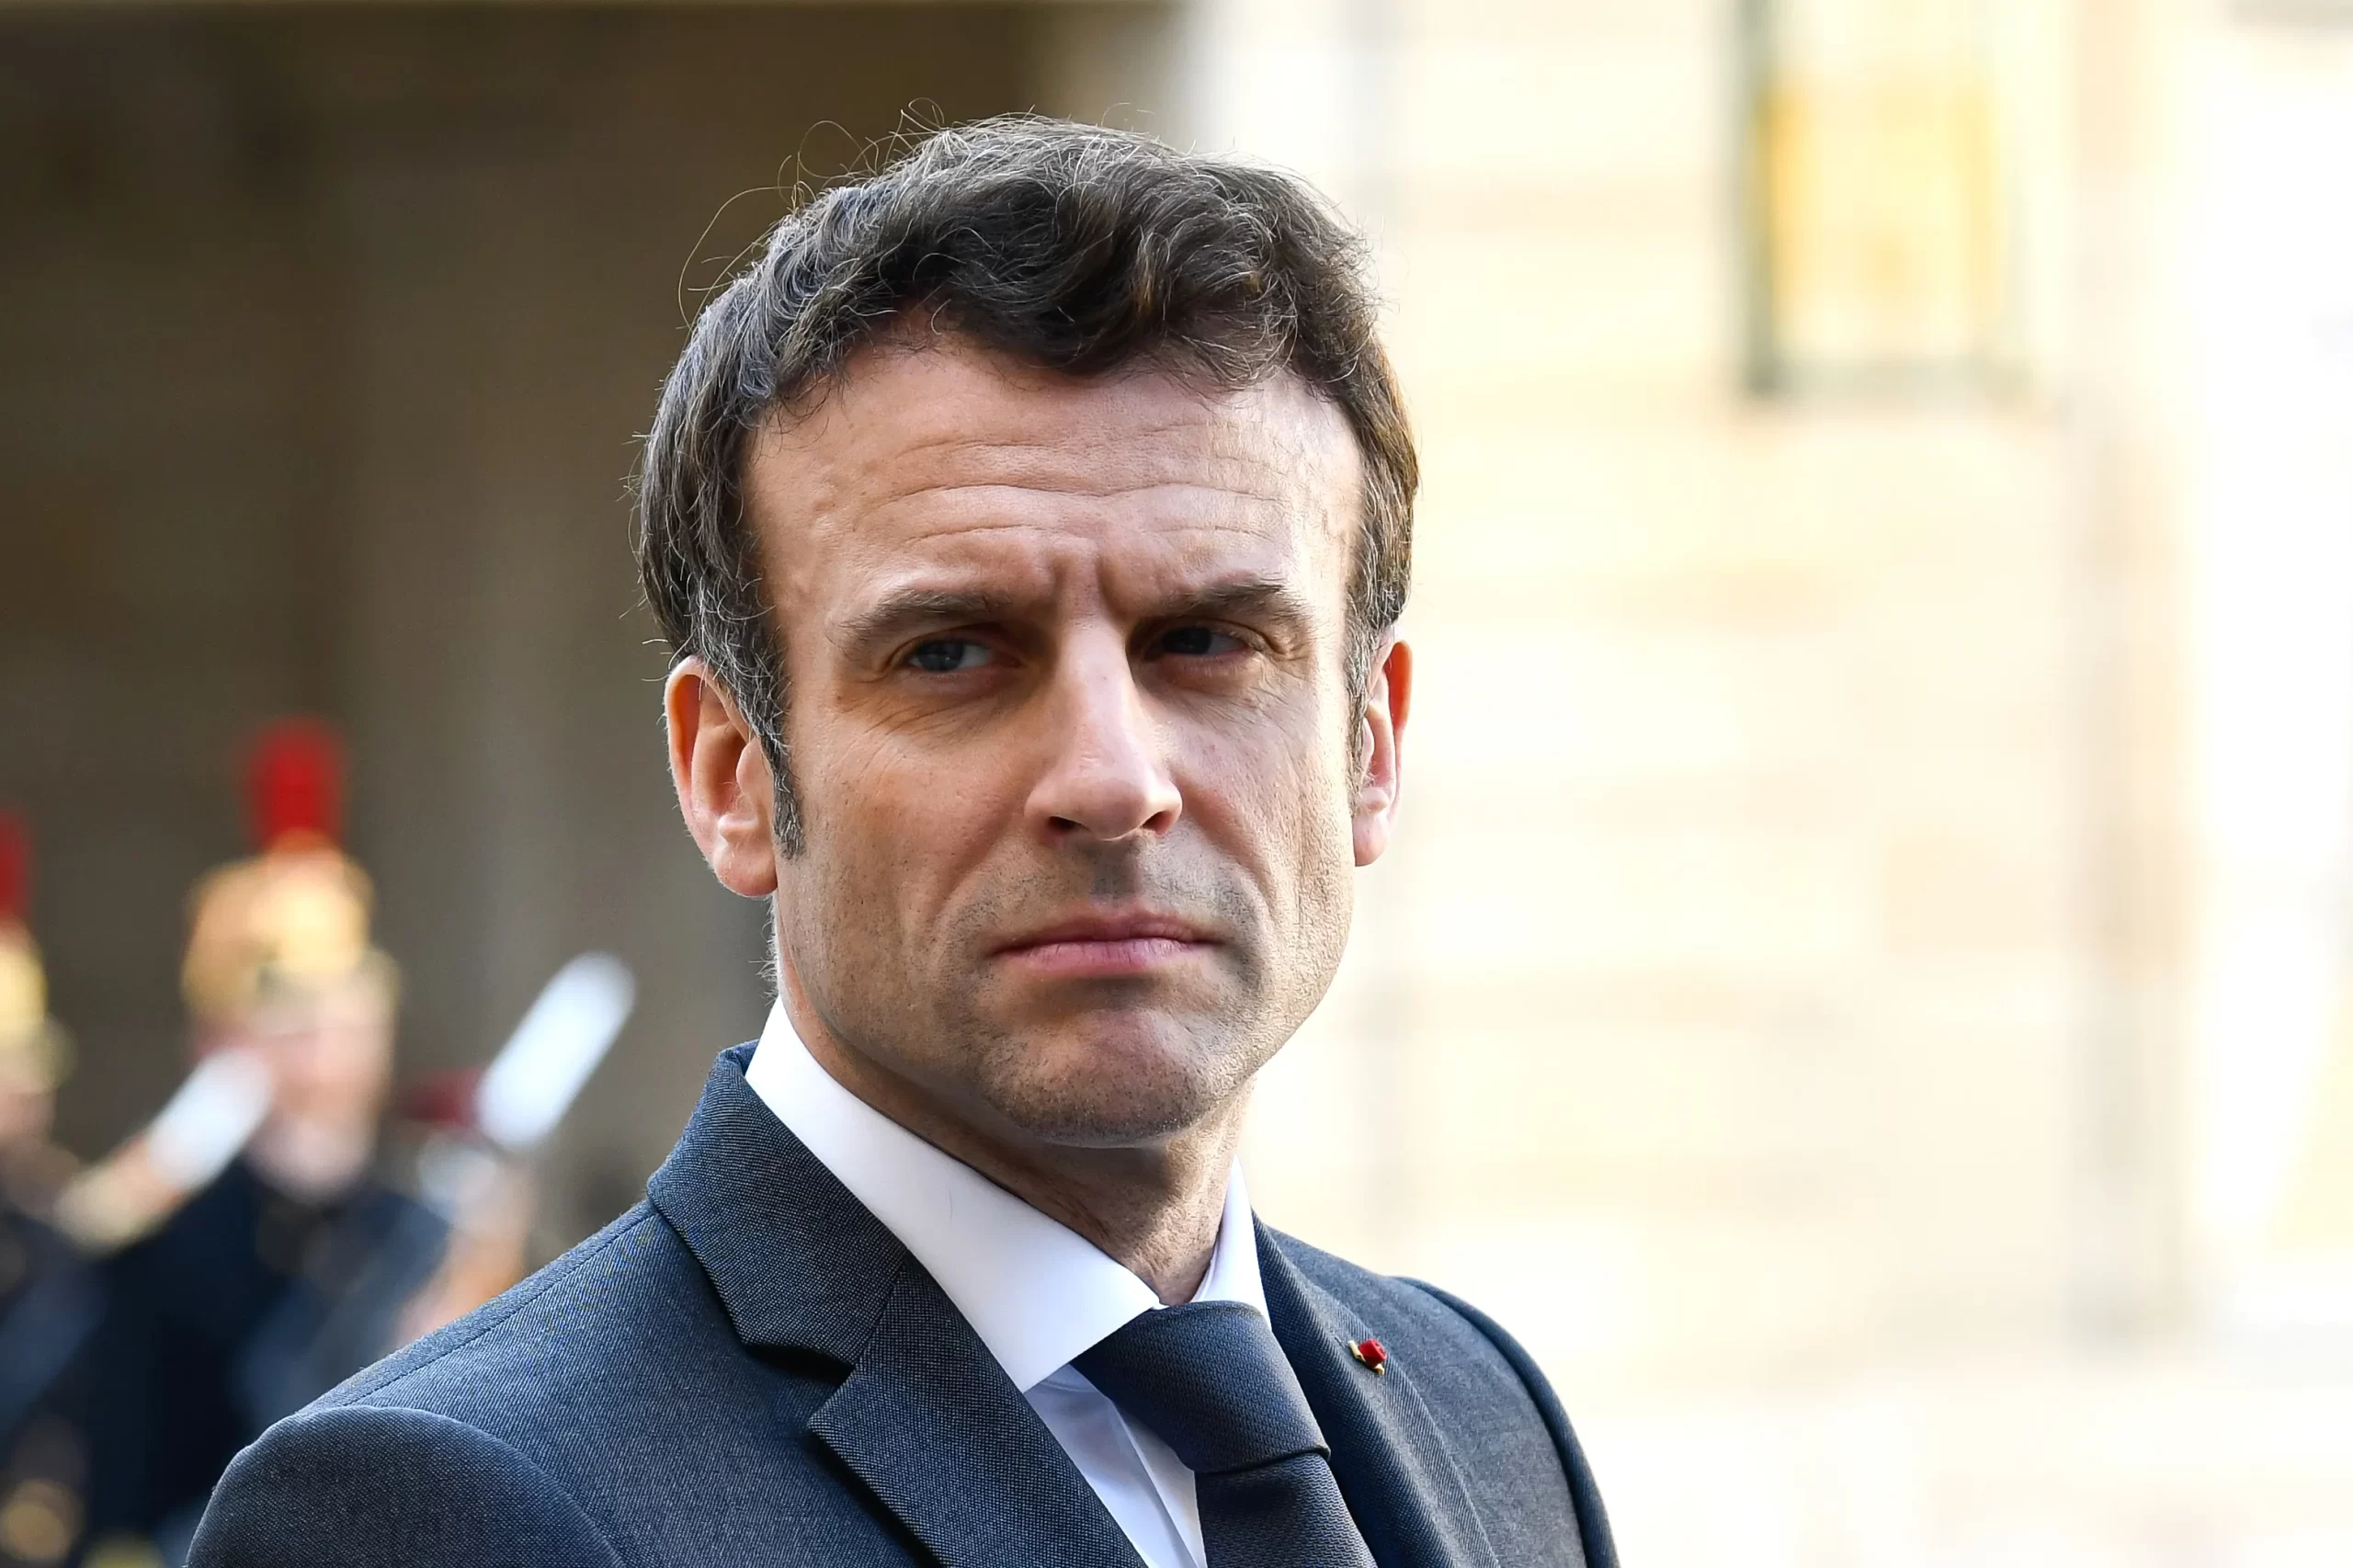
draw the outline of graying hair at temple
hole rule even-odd
[[[1378,342],[1362,241],[1318,194],[1292,176],[1237,161],[1180,152],[1134,133],[1027,117],[1004,117],[934,132],[879,173],[828,188],[773,228],[761,256],[706,306],[665,387],[639,472],[637,557],[645,596],[675,655],[702,657],[761,736],[778,781],[777,834],[789,854],[801,848],[802,824],[784,739],[785,676],[742,501],[746,437],[769,416],[806,407],[860,347],[920,310],[935,327],[1051,369],[1087,377],[1151,358],[1218,387],[1238,389],[1289,371],[1330,399],[1347,418],[1364,459],[1363,511],[1349,573],[1347,659],[1349,690],[1362,693],[1380,639],[1402,614],[1410,575],[1411,514],[1419,469],[1397,384]]]

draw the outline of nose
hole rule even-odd
[[[1104,646],[1069,646],[1058,663],[1046,717],[1051,734],[1050,759],[1029,801],[1031,818],[1057,842],[1077,838],[1107,844],[1168,832],[1181,813],[1181,798],[1165,755],[1160,726],[1143,700],[1123,644],[1106,637]]]

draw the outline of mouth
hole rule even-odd
[[[1087,915],[1059,922],[1018,937],[998,949],[994,956],[1039,978],[1084,979],[1144,977],[1202,956],[1218,944],[1213,935],[1202,926],[1176,917],[1143,912],[1131,914]]]

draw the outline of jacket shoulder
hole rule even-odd
[[[683,1319],[691,1322],[694,1295],[709,1295],[705,1278],[676,1235],[648,1205],[641,1202],[587,1239],[485,1305],[384,1358],[322,1396],[310,1409],[368,1405],[423,1410],[497,1429],[496,1413],[511,1407],[519,1391],[551,1393],[571,1379],[609,1377],[616,1362],[638,1359],[665,1341],[650,1335],[649,1324],[658,1317],[675,1336]]]
[[[1437,1288],[1417,1280],[1399,1281],[1447,1306],[1476,1329],[1513,1369],[1526,1389],[1560,1454],[1577,1520],[1586,1568],[1617,1568],[1614,1540],[1594,1474],[1557,1394],[1528,1353],[1500,1325],[1473,1306]]]
[[[299,1530],[284,1554],[221,1548],[197,1568],[277,1568],[279,1562],[350,1561],[372,1568],[414,1562],[570,1563],[853,1560],[847,1555],[797,1557],[785,1548],[804,1533],[836,1544],[871,1528],[813,1441],[793,1437],[842,1380],[839,1367],[792,1350],[756,1351],[741,1340],[708,1274],[662,1213],[642,1203],[497,1300],[383,1361],[274,1427],[235,1464],[215,1502],[220,1540],[265,1540],[285,1518],[348,1486],[366,1502],[347,1527],[395,1543],[368,1550],[402,1554],[401,1531],[438,1544],[410,1555],[301,1555],[312,1537]],[[487,1539],[542,1531],[551,1545],[523,1557],[474,1551],[459,1536],[468,1517]],[[704,1490],[648,1489],[647,1477],[727,1476],[722,1502]],[[488,1479],[469,1489],[438,1480],[450,1466],[480,1469]],[[430,1509],[438,1535],[402,1509]]]
[[[1494,1324],[1457,1299],[1415,1280],[1377,1273],[1281,1233],[1269,1231],[1282,1256],[1306,1280],[1367,1321],[1412,1336],[1443,1354],[1449,1365],[1506,1375],[1516,1382],[1522,1375],[1488,1334]]]
[[[296,1568],[329,1562],[358,1568],[413,1568],[460,1562],[485,1568],[551,1568],[619,1563],[613,1550],[566,1491],[494,1436],[444,1416],[417,1410],[349,1405],[307,1410],[278,1423],[236,1459],[218,1486],[189,1550],[188,1568]]]
[[[1473,1474],[1510,1474],[1524,1440],[1551,1449],[1559,1460],[1586,1568],[1616,1568],[1616,1553],[1604,1506],[1583,1448],[1552,1386],[1529,1353],[1491,1317],[1456,1296],[1420,1280],[1381,1275],[1279,1233],[1272,1233],[1285,1257],[1307,1280],[1382,1331],[1388,1349],[1423,1368],[1443,1366],[1443,1377],[1416,1379]]]

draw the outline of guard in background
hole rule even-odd
[[[70,1243],[44,1220],[71,1160],[49,1141],[55,1091],[68,1065],[65,1037],[48,1015],[44,973],[28,929],[30,846],[22,820],[0,812],[0,1565],[53,1564],[65,1559],[84,1528],[91,1477],[92,1349],[106,1301],[97,1274]]]
[[[377,1149],[392,1074],[396,971],[369,939],[370,882],[339,847],[340,766],[333,736],[315,724],[290,722],[262,737],[252,767],[256,856],[212,871],[196,888],[183,980],[199,1066],[189,1086],[158,1121],[82,1183],[63,1208],[88,1245],[114,1249],[103,1266],[112,1301],[103,1333],[106,1379],[93,1502],[95,1564],[178,1562],[214,1483],[233,1455],[263,1429],[396,1346],[409,1305],[434,1277],[447,1244],[447,1222],[381,1179]]]

